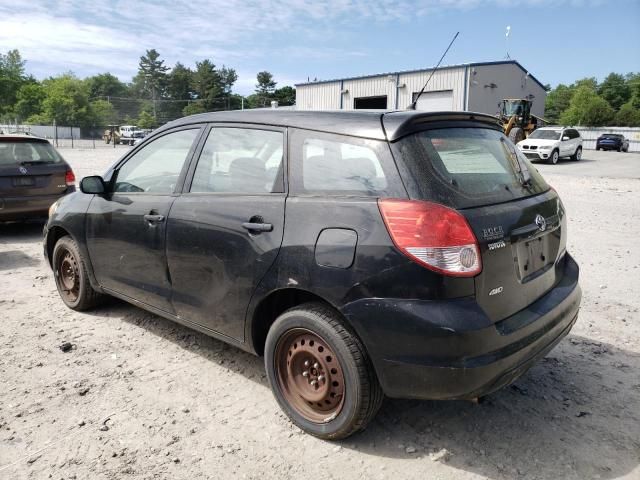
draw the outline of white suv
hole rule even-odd
[[[547,163],[556,164],[559,158],[564,157],[569,157],[573,160],[580,160],[582,155],[582,139],[578,131],[572,128],[556,127],[545,127],[534,130],[525,140],[520,141],[517,145],[519,149],[528,159],[535,160],[545,160]]]

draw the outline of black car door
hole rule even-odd
[[[244,340],[244,318],[252,293],[277,256],[283,237],[285,203],[286,195],[284,186],[285,130],[277,128],[238,126],[214,126],[209,131],[197,161],[192,166],[184,192],[173,204],[167,227],[167,256],[173,291],[172,304],[178,316],[240,341]]]
[[[97,195],[92,199],[87,214],[87,244],[92,264],[98,283],[107,290],[123,295],[164,311],[173,312],[170,301],[170,280],[168,276],[165,247],[166,233],[166,219],[186,174],[188,161],[192,156],[201,126],[190,126],[168,132],[143,145],[117,166],[109,183],[107,194]]]

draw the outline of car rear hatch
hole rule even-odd
[[[29,137],[22,137],[0,136],[0,197],[14,197],[64,194],[68,188],[67,181],[71,179],[66,176],[71,170],[62,158],[46,140]]]
[[[564,270],[562,261],[566,240],[566,223],[562,204],[556,192],[550,188],[531,164],[501,132],[481,125],[445,128],[440,124],[437,128],[416,132],[392,143],[391,148],[411,199],[430,201],[455,209],[465,217],[478,242],[483,270],[475,277],[475,290],[477,301],[492,321],[497,322],[525,308],[548,291],[561,279]]]

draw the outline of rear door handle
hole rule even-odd
[[[144,220],[151,224],[155,224],[163,222],[166,218],[162,215],[154,214],[146,214],[148,215],[144,215]]]
[[[260,223],[246,222],[242,223],[242,227],[251,232],[271,232],[273,229],[273,225],[269,223]]]

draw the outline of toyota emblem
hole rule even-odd
[[[19,168],[19,172],[23,174],[27,174],[28,172],[27,168],[23,167],[25,166],[20,166]]]
[[[537,214],[535,218],[535,223],[538,227],[540,231],[545,231],[547,226],[545,218],[541,215]]]

